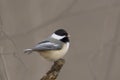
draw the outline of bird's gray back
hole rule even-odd
[[[39,43],[32,49],[35,51],[41,51],[54,50],[60,50],[62,48],[63,44],[62,42],[53,38],[50,38],[46,39],[46,40]]]

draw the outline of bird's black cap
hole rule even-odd
[[[63,36],[68,36],[68,32],[67,34],[66,30],[62,29],[59,29],[54,32],[56,35]]]

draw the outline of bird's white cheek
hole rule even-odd
[[[53,33],[51,37],[55,39],[59,40],[65,37],[66,36],[60,36]]]

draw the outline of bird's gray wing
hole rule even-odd
[[[62,48],[62,45],[55,43],[53,43],[49,41],[44,41],[39,43],[32,49],[35,51],[41,51],[54,50],[58,50]]]

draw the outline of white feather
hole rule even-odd
[[[56,35],[54,32],[51,37],[58,40],[62,39],[66,36],[62,36]]]

